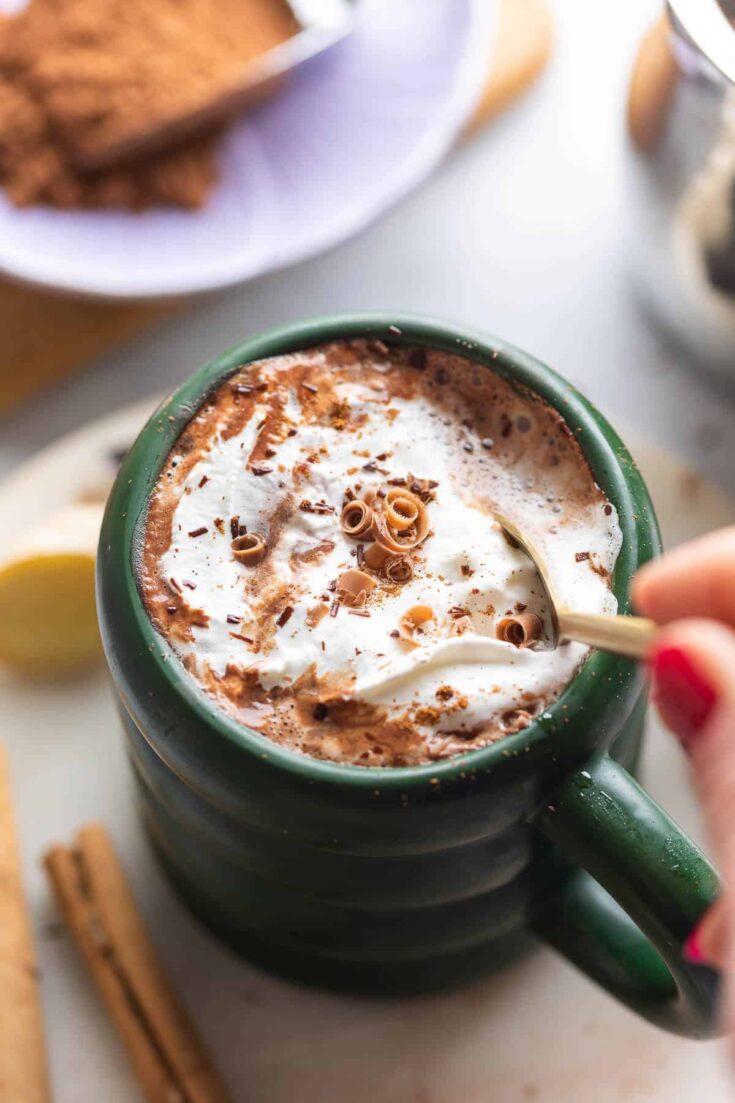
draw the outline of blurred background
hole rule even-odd
[[[198,365],[247,334],[298,317],[347,310],[389,309],[439,315],[492,332],[525,348],[566,375],[617,422],[634,427],[735,490],[728,436],[735,404],[653,326],[640,307],[631,285],[629,196],[625,188],[625,106],[631,69],[643,35],[662,9],[657,0],[626,0],[612,8],[579,0],[553,0],[554,46],[546,73],[520,101],[452,151],[430,179],[399,205],[352,239],[303,264],[189,304],[121,348],[94,359],[84,370],[4,414],[0,436],[0,471],[6,473],[53,438],[127,402],[173,387]]]

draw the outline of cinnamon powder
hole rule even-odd
[[[163,203],[192,209],[203,205],[217,178],[216,134],[189,140],[167,152],[120,167],[88,174],[76,167],[85,150],[120,139],[142,127],[195,108],[229,86],[249,60],[290,37],[299,29],[286,0],[33,0],[15,17],[0,17],[0,184],[18,207],[42,204],[65,208],[122,207],[140,209]]]

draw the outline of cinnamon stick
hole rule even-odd
[[[13,812],[8,760],[6,750],[0,744],[0,1103],[49,1103],[51,1098],[46,1061],[42,1014],[38,986],[38,973],[32,936],[21,876],[20,857]]]
[[[135,1071],[150,1103],[229,1103],[230,1097],[216,1071],[200,1037],[162,969],[109,836],[101,825],[92,824],[80,829],[73,847],[55,846],[46,854],[45,863],[63,916],[129,1054]]]

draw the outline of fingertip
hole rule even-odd
[[[659,580],[662,576],[665,560],[653,560],[639,569],[631,584],[631,599],[636,610],[642,614],[658,622],[661,618],[657,615],[658,611],[657,595],[660,589]]]
[[[685,642],[677,642],[675,633],[662,636],[655,646],[650,659],[654,687],[653,698],[666,725],[679,739],[685,748],[689,748],[704,729],[718,701],[718,695],[707,672],[686,647]]]
[[[685,943],[683,949],[683,956],[690,964],[699,965],[707,964],[707,958],[700,944],[699,929],[697,928],[690,934]]]

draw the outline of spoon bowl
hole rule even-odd
[[[522,550],[532,562],[542,584],[548,602],[554,646],[565,640],[572,640],[590,645],[599,649],[637,659],[644,658],[651,651],[658,629],[655,623],[648,619],[634,616],[578,612],[568,607],[562,600],[557,590],[549,564],[540,548],[532,538],[512,520],[504,515],[495,512],[494,517],[508,539]]]

